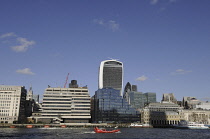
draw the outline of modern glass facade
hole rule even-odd
[[[134,109],[139,109],[144,107],[145,100],[145,96],[146,95],[142,94],[142,92],[130,92],[129,95],[129,101],[132,107],[136,108]]]
[[[105,88],[108,87],[113,88],[118,90],[122,90],[123,80],[123,63],[115,60],[105,60],[107,61],[102,61],[100,65],[99,72],[99,89]]]
[[[150,93],[134,92],[130,92],[129,94],[130,98],[129,96],[130,100],[130,103],[134,108],[139,109],[143,108],[150,103],[155,103],[156,101],[156,93]]]
[[[145,107],[144,106],[148,105],[150,103],[155,103],[156,101],[156,93],[147,92],[149,93],[147,93],[137,92],[137,87],[136,85],[132,85],[128,82],[125,87],[124,92],[123,98],[125,98],[130,105],[136,109],[140,109]]]
[[[155,103],[156,101],[156,93],[148,92],[146,93],[144,93],[146,99],[144,100],[146,100],[145,103],[147,105],[150,103]]]
[[[124,100],[120,94],[120,91],[112,88],[102,88],[104,89],[99,89],[95,92],[94,101],[94,117],[94,122],[105,123],[111,123],[115,122],[124,123],[128,123],[133,122],[140,121],[140,115],[138,111],[131,107],[125,99]]]

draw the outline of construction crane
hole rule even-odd
[[[68,79],[69,74],[68,72],[66,79],[66,81],[64,85],[64,88],[66,88],[66,83],[67,85]]]

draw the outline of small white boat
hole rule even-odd
[[[190,129],[209,129],[209,127],[204,125],[205,124],[202,124],[194,122],[189,122],[187,123],[186,123],[182,124],[184,123],[175,126],[175,128],[179,128]]]
[[[139,127],[143,127],[143,125],[139,123],[131,123],[130,127],[134,127],[135,128]]]

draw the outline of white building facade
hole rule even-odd
[[[23,123],[25,120],[25,103],[26,99],[27,91],[24,86],[12,86],[0,85],[0,123]]]
[[[180,113],[180,114],[184,116],[184,117],[183,119],[190,122],[195,122],[204,124],[209,125],[210,123],[210,111],[208,110],[197,110],[193,109],[187,110],[189,109],[183,109],[185,110],[181,110]]]
[[[41,117],[38,118],[37,121],[41,121],[45,123],[51,123],[56,121],[57,119],[59,122],[66,123],[88,123],[91,118],[90,111],[90,96],[87,87],[80,87],[76,88],[48,88],[46,89],[43,97],[42,112]]]

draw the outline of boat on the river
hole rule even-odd
[[[95,133],[115,133],[121,131],[118,129],[108,131],[105,129],[100,129],[97,127],[94,128]]]
[[[148,124],[135,123],[131,123],[129,127],[134,128],[152,128],[152,125]]]
[[[17,128],[13,125],[11,125],[10,128]]]
[[[49,128],[51,126],[48,125],[44,125],[44,128]]]
[[[143,127],[143,125],[139,123],[132,123],[131,122],[130,127],[135,128]]]
[[[181,122],[183,123],[178,123],[180,124],[173,126],[176,128],[189,129],[209,129],[209,127],[204,125],[204,124],[193,122]]]
[[[26,125],[26,128],[33,128],[33,125]]]

